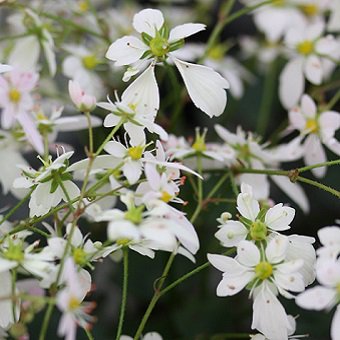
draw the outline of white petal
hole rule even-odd
[[[318,233],[318,237],[320,241],[323,246],[331,246],[339,244],[340,246],[340,228],[336,226],[331,226],[329,227],[325,227],[319,230]]]
[[[279,96],[282,104],[286,109],[290,109],[297,104],[304,90],[305,83],[303,73],[303,61],[300,57],[292,60],[287,64],[285,66],[280,76],[279,85]]]
[[[318,136],[314,134],[310,134],[307,138],[304,144],[305,150],[305,154],[304,158],[306,165],[314,165],[314,164],[326,162],[326,155],[321,143],[321,142]],[[320,178],[324,176],[325,176],[326,171],[327,167],[319,167],[311,170],[314,175],[315,176]]]
[[[276,340],[288,340],[288,329],[290,326],[288,320],[287,315],[283,307],[279,301],[270,289],[266,287],[264,288],[261,287],[259,292],[254,300],[253,309],[253,319],[251,328],[255,330],[255,328],[265,335],[267,339]]]
[[[331,334],[332,340],[340,340],[340,305],[338,305],[334,314],[331,326]]]
[[[319,310],[325,309],[331,307],[335,300],[336,296],[336,290],[318,286],[309,289],[297,296],[296,301],[297,305],[306,309]]]
[[[144,53],[147,49],[147,47],[142,41],[135,37],[131,36],[124,36],[111,44],[105,56],[109,59],[115,61],[115,66],[129,65],[139,60]]]
[[[125,147],[120,143],[115,141],[110,141],[105,145],[104,150],[115,157],[120,158],[124,158],[126,155],[127,151]]]
[[[282,261],[286,256],[287,251],[289,243],[288,238],[280,235],[276,235],[273,239],[270,240],[268,244],[265,252],[269,262],[274,264]]]
[[[326,111],[321,113],[319,120],[320,130],[323,142],[327,142],[332,138],[334,137],[335,131],[339,129],[340,127],[340,115],[338,112],[334,111]]]
[[[252,220],[250,221],[255,221],[255,220],[257,216],[260,211],[260,207],[258,201],[254,199],[252,194],[252,190],[248,192],[244,192],[243,188],[245,188],[246,183],[242,183],[241,188],[241,192],[237,197],[237,208],[241,215],[246,218]],[[251,188],[248,184],[247,187]]]
[[[254,272],[245,272],[240,275],[236,276],[224,276],[222,280],[217,287],[216,294],[217,292],[217,296],[232,296],[238,293],[239,292],[254,278],[255,274]]]
[[[175,27],[170,31],[169,42],[174,42],[192,35],[197,33],[203,30],[205,30],[206,26],[207,25],[196,23],[185,23],[187,24],[180,25]]]
[[[144,9],[139,12],[134,16],[133,21],[133,26],[136,30],[137,32],[142,33],[144,32],[148,34],[153,37],[155,36],[156,31],[158,31],[162,26],[164,22],[164,20],[162,12],[158,10],[154,9]]]
[[[210,117],[221,115],[224,111],[227,101],[227,96],[225,89],[229,88],[229,83],[219,74],[212,69],[208,67],[185,62],[173,57],[172,58],[182,77],[190,97],[195,105]]]
[[[122,95],[122,102],[127,105],[133,105],[137,106],[137,112],[141,114],[149,115],[154,118],[159,108],[159,92],[157,82],[155,76],[154,70],[154,66],[152,63],[139,77],[132,82]]]
[[[312,55],[308,57],[307,58],[304,69],[306,77],[311,83],[316,85],[320,85],[322,81],[322,67],[320,59],[316,56]]]
[[[301,99],[301,106],[302,112],[306,117],[311,118],[315,118],[317,110],[317,109],[316,105],[314,101],[309,95],[305,94],[304,94]]]
[[[301,186],[297,183],[292,183],[289,179],[288,177],[282,176],[270,176],[270,177],[280,189],[300,207],[304,213],[308,213],[310,208],[308,199],[306,195]]]
[[[139,179],[141,175],[142,172],[141,163],[137,161],[128,161],[128,162],[124,164],[122,168],[123,172],[126,177],[128,181],[131,185],[136,183]]]
[[[246,271],[246,268],[242,266],[233,258],[224,255],[212,254],[207,254],[208,259],[211,264],[216,268],[221,271],[228,274],[229,275],[238,275]]]
[[[283,205],[284,204],[280,203],[273,207],[268,210],[265,216],[265,223],[272,229],[277,231],[281,231],[286,230],[290,228],[289,224],[291,223],[294,218],[295,214],[295,209],[290,207],[283,206]]]
[[[215,233],[215,237],[219,240],[224,247],[230,247],[237,246],[239,242],[245,239],[248,233],[247,229],[241,222],[237,221],[229,221],[224,225]]]
[[[261,257],[260,256],[260,252],[256,245],[253,242],[244,240],[240,242],[237,248],[237,261],[241,263],[241,264],[249,267],[253,267],[257,265],[260,261]]]

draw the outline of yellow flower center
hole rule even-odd
[[[305,4],[300,6],[301,11],[307,16],[309,16],[311,17],[316,15],[317,14],[319,9],[317,5],[315,4]]]
[[[311,133],[317,133],[319,129],[318,122],[314,119],[308,119],[306,122],[305,129],[309,131]]]
[[[122,239],[118,239],[116,242],[118,245],[125,246],[130,242],[130,240],[126,238],[120,238]]]
[[[224,57],[226,48],[222,45],[220,44],[211,48],[208,53],[208,58],[210,58],[216,60],[220,60]]]
[[[78,5],[80,12],[87,12],[89,9],[89,5],[88,1],[80,1],[79,0]]]
[[[73,296],[69,299],[68,306],[70,311],[71,310],[75,310],[79,307],[81,303],[78,298],[77,298]]]
[[[167,203],[172,199],[172,195],[170,195],[167,191],[163,191],[161,196],[161,200],[165,202],[166,203]]]
[[[136,146],[134,147],[130,147],[128,150],[128,154],[132,159],[133,160],[139,160],[142,156],[144,149],[142,146]]]
[[[40,120],[46,120],[47,118],[44,114],[43,112],[39,111],[36,116],[37,119]]]
[[[85,68],[91,70],[95,68],[98,64],[98,59],[93,55],[87,55],[82,58],[82,62]]]
[[[273,271],[273,267],[272,266],[269,262],[263,261],[259,263],[258,263],[255,268],[255,273],[258,278],[262,280],[264,280],[268,278],[272,275]]]
[[[306,40],[297,45],[297,50],[300,54],[304,55],[308,55],[312,53],[314,48],[314,45],[312,41]]]
[[[339,296],[340,296],[340,284],[339,282],[336,286],[336,291]]]
[[[21,98],[21,94],[17,89],[13,88],[9,91],[9,97],[10,101],[14,103],[18,103],[19,102]]]

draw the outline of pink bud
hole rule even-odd
[[[85,93],[78,82],[70,80],[68,86],[70,97],[73,102],[78,109],[80,111],[84,112],[88,112],[93,111],[96,105],[96,98],[93,96]]]

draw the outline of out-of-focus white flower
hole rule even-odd
[[[328,258],[336,260],[340,253],[340,229],[339,227],[334,225],[335,226],[328,226],[323,228],[318,231],[318,236],[320,241],[322,245],[322,247],[317,250],[317,255],[318,253],[319,258]]]
[[[76,267],[71,257],[65,260],[65,271],[67,274],[65,278],[66,287],[57,293],[56,300],[56,304],[60,311],[63,313],[60,320],[58,328],[58,336],[64,336],[68,340],[76,340],[76,334],[77,326],[87,329],[93,319],[89,314],[95,305],[89,302],[82,302],[88,292],[88,285],[83,285],[79,278]]]
[[[93,111],[96,106],[96,98],[93,96],[89,94],[85,93],[80,84],[76,81],[69,80],[68,87],[70,97],[73,102],[79,111],[84,112],[89,112]]]
[[[65,76],[79,83],[85,92],[98,98],[102,97],[105,92],[102,80],[100,78],[95,72],[96,67],[101,63],[101,60],[96,56],[100,53],[93,53],[94,48],[89,49],[83,46],[73,45],[64,45],[65,50],[71,54],[65,58],[62,64],[62,71]]]
[[[303,308],[311,310],[329,310],[335,306],[336,306],[336,310],[333,319],[330,332],[332,340],[340,340],[340,311],[339,298],[340,276],[340,261],[337,259],[333,259],[319,258],[316,267],[318,283],[322,284],[309,289],[299,295],[296,299],[296,303]]]
[[[41,48],[42,46],[51,76],[55,75],[57,67],[54,49],[54,42],[50,33],[46,28],[45,24],[41,21],[38,15],[30,9],[26,9],[24,14],[30,17],[30,30],[37,33],[16,40],[14,47],[9,56],[9,64],[23,70],[31,72],[38,69],[37,65],[38,65]],[[25,20],[24,16],[20,17],[14,17],[11,21],[19,31],[23,33],[27,31],[27,28],[20,22]]]
[[[0,76],[0,107],[2,108],[1,121],[2,128],[7,129],[12,128],[16,121],[21,125],[25,133],[27,139],[40,154],[44,151],[42,138],[37,129],[30,111],[33,109],[33,99],[31,93],[38,81],[38,74],[30,72],[22,72],[18,70],[14,70],[4,76]]]
[[[250,133],[246,134],[239,126],[235,135],[220,125],[215,125],[215,129],[219,137],[223,139],[225,143],[235,151],[235,155],[232,162],[227,163],[228,166],[239,167],[246,167],[262,169],[266,167],[278,167],[281,162],[296,160],[302,156],[303,149],[300,145],[300,140],[296,139],[286,144],[282,144],[275,148],[270,148],[265,144],[260,144],[259,138]],[[299,205],[305,213],[309,210],[309,202],[302,188],[296,183],[292,183],[287,177],[279,176],[271,176],[255,174],[240,174],[236,179],[241,183],[246,183],[252,186],[255,198],[259,200],[264,200],[269,198],[269,184],[268,177],[286,194],[295,202]]]
[[[323,36],[325,25],[323,21],[316,21],[314,23],[297,28],[291,28],[287,33],[285,37],[285,43],[289,50],[290,55],[290,59],[281,72],[279,86],[279,94],[281,102],[286,109],[290,109],[297,103],[304,91],[305,87],[305,78],[313,84],[320,85],[325,77],[328,75],[325,68],[324,61],[336,60],[340,57],[339,52],[339,44],[332,35]]]
[[[195,105],[211,117],[218,116],[223,113],[227,101],[225,89],[229,88],[229,83],[219,74],[209,67],[194,64],[183,61],[175,57],[172,52],[183,46],[184,39],[192,35],[205,29],[205,25],[189,23],[177,26],[170,31],[165,24],[163,15],[159,10],[151,9],[144,9],[135,15],[133,21],[133,25],[136,31],[141,34],[141,40],[131,35],[122,37],[111,44],[106,54],[107,58],[114,61],[116,66],[132,65],[124,78],[126,78],[137,73],[147,65],[165,61],[169,58],[179,70],[190,96]]]
[[[334,138],[335,133],[340,127],[340,113],[333,111],[327,111],[319,112],[315,103],[311,97],[306,94],[302,96],[300,106],[294,107],[289,113],[289,118],[291,127],[300,131],[301,135],[306,137],[306,138],[303,144],[304,150],[304,160],[307,165],[311,165],[325,162],[327,161],[326,154],[322,146],[322,143],[339,156],[340,156],[340,143]],[[310,169],[314,175],[318,177],[322,177],[325,175],[327,168],[325,167]]]

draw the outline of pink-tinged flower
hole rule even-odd
[[[68,258],[65,262],[64,272],[67,273],[66,280],[66,287],[57,294],[57,306],[63,313],[58,326],[58,336],[65,336],[65,340],[76,340],[76,334],[77,326],[87,329],[90,325],[92,318],[88,313],[93,309],[93,303],[84,303],[83,300],[88,292],[80,279],[75,265],[72,258]]]
[[[77,81],[74,81],[70,80],[68,86],[69,92],[71,99],[79,111],[86,112],[94,111],[93,110],[96,106],[96,98],[93,96],[84,92],[80,85]]]
[[[9,129],[14,125],[16,121],[21,125],[29,142],[33,145],[36,150],[40,153],[44,151],[42,138],[37,129],[36,125],[30,112],[34,104],[31,92],[36,86],[38,79],[38,74],[30,72],[23,72],[16,70],[14,70],[4,76],[0,76],[0,108],[2,108],[1,122],[2,128]]]

